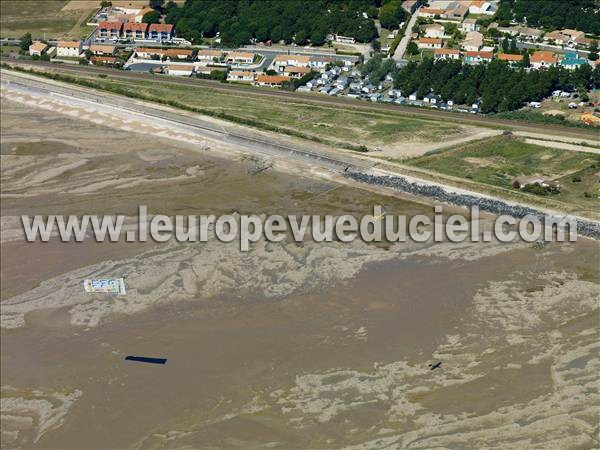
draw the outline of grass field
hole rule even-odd
[[[205,87],[192,87],[161,83],[152,84],[144,80],[140,81],[121,80],[88,76],[76,76],[80,79],[92,80],[98,88],[127,95],[140,96],[149,100],[171,101],[188,107],[241,119],[240,122],[252,121],[265,125],[265,130],[274,127],[290,131],[293,135],[310,138],[327,144],[351,148],[357,148],[363,145],[371,149],[375,147],[402,141],[427,142],[438,142],[453,136],[458,136],[463,129],[460,125],[436,122],[431,120],[386,114],[300,104],[288,99],[280,101],[270,98],[242,97],[238,95],[215,91]]]
[[[549,197],[555,200],[566,203],[583,210],[598,208],[600,204],[598,200],[600,193],[600,156],[594,154],[550,148],[526,143],[516,137],[503,136],[470,143],[438,153],[431,154],[405,161],[406,164],[452,176],[512,190],[512,183],[515,178],[533,176],[558,181],[561,186],[561,193]]]
[[[91,32],[91,28],[85,25],[86,20],[95,8],[74,9],[62,10],[70,2],[66,0],[1,0],[0,5],[0,36],[5,37],[20,37],[27,32],[31,33],[34,38],[80,38],[86,36]]]

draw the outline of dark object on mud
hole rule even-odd
[[[430,370],[434,370],[441,367],[442,363],[441,361],[436,362],[438,363],[433,364],[429,364]]]
[[[167,360],[168,359],[162,358],[153,358],[149,357],[133,356],[128,356],[124,359],[126,360],[140,362],[155,364],[165,364]]]

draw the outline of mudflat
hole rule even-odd
[[[221,142],[186,143],[129,131],[2,100],[2,176],[1,306],[2,445],[8,448],[366,448],[597,447],[598,397],[598,242],[587,240],[536,248],[524,243],[400,244],[259,242],[244,254],[235,243],[25,243],[20,226],[20,214],[124,214],[133,219],[140,203],[160,214],[367,214],[379,203],[391,214],[432,213],[432,208],[396,197],[354,188],[276,163],[271,169],[258,171],[266,162],[242,156]],[[128,292],[123,298],[84,293],[82,283],[84,278],[125,275]],[[126,354],[168,358],[164,367],[124,361]],[[440,367],[431,371],[429,364],[442,361]]]

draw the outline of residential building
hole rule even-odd
[[[225,54],[223,51],[215,49],[202,49],[204,50],[199,50],[196,57],[199,61],[212,62],[216,60],[220,60]]]
[[[121,36],[121,32],[123,24],[121,22],[109,21],[101,21],[98,25],[96,37],[104,39],[110,39],[117,40]]]
[[[59,41],[57,45],[57,57],[69,57],[76,58],[80,56],[81,52],[82,45],[80,41]]]
[[[335,41],[341,43],[350,44],[354,44],[355,42],[355,38],[353,37],[344,36],[340,35],[335,35],[334,38]]]
[[[169,75],[176,76],[186,76],[188,77],[192,75],[194,71],[194,66],[190,64],[182,65],[184,64],[179,64],[175,65],[171,64],[166,67],[165,73]]]
[[[238,52],[234,51],[227,53],[226,58],[227,62],[233,64],[251,64],[254,60],[255,54],[247,52]]]
[[[145,23],[124,23],[121,34],[122,38],[130,40],[141,40],[146,39],[146,31],[149,25]]]
[[[291,78],[287,76],[277,75],[258,75],[254,83],[260,86],[277,87],[281,87],[283,83],[291,80]]]
[[[444,32],[445,28],[441,25],[437,23],[436,23],[425,26],[424,30],[425,32],[425,36],[429,38],[443,38],[444,36]]]
[[[457,2],[450,3],[456,5],[454,8],[446,10],[446,12],[440,17],[450,20],[463,21],[469,12],[469,7],[465,4]]]
[[[478,64],[482,63],[491,62],[493,58],[493,52],[473,51],[467,51],[465,54],[465,62],[468,64]]]
[[[192,59],[194,51],[192,49],[174,48],[163,49],[162,52],[163,56],[169,59],[181,59],[179,60],[188,59]]]
[[[457,49],[442,48],[440,49],[436,49],[434,52],[434,58],[437,59],[452,59],[456,60],[460,59],[461,54],[459,50]]]
[[[577,46],[585,49],[589,48],[589,46],[596,40],[589,38],[584,37],[586,36],[581,36],[576,38],[574,42]]]
[[[276,71],[280,72],[284,71],[286,67],[290,66],[301,67],[309,67],[311,58],[306,55],[294,55],[282,54],[278,55],[273,59],[272,66]]]
[[[311,69],[308,67],[302,67],[288,66],[284,69],[283,74],[292,78],[301,78],[306,75],[310,73],[311,73]]]
[[[34,41],[29,47],[29,52],[30,56],[41,56],[48,46],[44,43],[40,41]]]
[[[585,35],[585,33],[581,31],[572,29],[566,29],[562,30],[562,33],[569,36],[572,42],[575,42],[578,38],[586,36]]]
[[[117,62],[117,58],[113,56],[92,56],[89,61],[93,64],[102,64],[113,65]]]
[[[505,61],[510,64],[509,65],[513,66],[518,64],[522,62],[524,57],[522,56],[524,55],[499,53],[497,56],[498,60]]]
[[[564,57],[559,64],[563,67],[569,70],[574,70],[578,68],[588,64],[587,58],[580,57],[577,53],[573,52],[567,52]]]
[[[543,31],[538,29],[527,27],[518,27],[518,32],[519,36],[525,40],[531,41],[535,41],[539,39],[542,35]]]
[[[312,68],[320,70],[324,70],[327,66],[328,65],[332,64],[336,61],[334,57],[326,56],[312,56],[309,61],[309,66]]]
[[[89,50],[95,55],[112,55],[115,53],[116,47],[113,45],[107,45],[94,44],[90,45]]]
[[[148,38],[159,42],[164,41],[170,41],[173,36],[173,24],[158,24],[150,24],[148,28]]]
[[[553,42],[558,45],[568,45],[571,39],[570,35],[565,34],[560,31],[556,30],[551,32],[544,35],[544,41],[547,42]]]
[[[461,43],[461,47],[465,49],[466,51],[470,51],[475,52],[480,50],[483,45],[483,35],[476,31],[471,32],[467,33],[465,40]]]
[[[417,16],[420,17],[435,18],[436,16],[440,17],[444,15],[447,11],[444,9],[440,9],[425,7],[423,6],[419,8],[417,12]]]
[[[443,44],[443,40],[439,38],[420,38],[417,42],[417,44],[418,48],[423,49],[437,49],[442,48]]]
[[[476,0],[471,2],[471,4],[469,7],[469,13],[474,14],[478,14],[491,15],[495,14],[497,8],[490,2],[482,0]]]
[[[461,31],[465,33],[480,31],[480,27],[477,23],[476,19],[470,18],[468,18],[463,21],[461,25]]]
[[[227,76],[227,80],[229,81],[244,82],[253,82],[255,77],[255,73],[250,71],[230,71]]]
[[[531,65],[534,69],[541,69],[550,67],[558,64],[558,57],[554,52],[550,51],[546,51],[540,50],[542,51],[537,51],[530,57],[530,61]]]

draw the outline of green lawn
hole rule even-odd
[[[34,38],[80,38],[90,33],[92,29],[85,26],[85,22],[92,12],[91,8],[62,11],[62,9],[70,0],[0,0],[0,36],[5,37],[19,37],[29,31]]]
[[[557,200],[572,204],[582,208],[600,206],[598,199],[600,192],[600,156],[594,154],[550,148],[526,143],[515,137],[503,136],[474,142],[456,148],[408,160],[407,164],[453,176],[504,188],[512,189],[512,181],[518,177],[537,176],[558,181],[562,186],[560,194],[551,197]],[[581,181],[573,182],[573,177],[580,177]],[[588,197],[584,196],[587,191]]]

